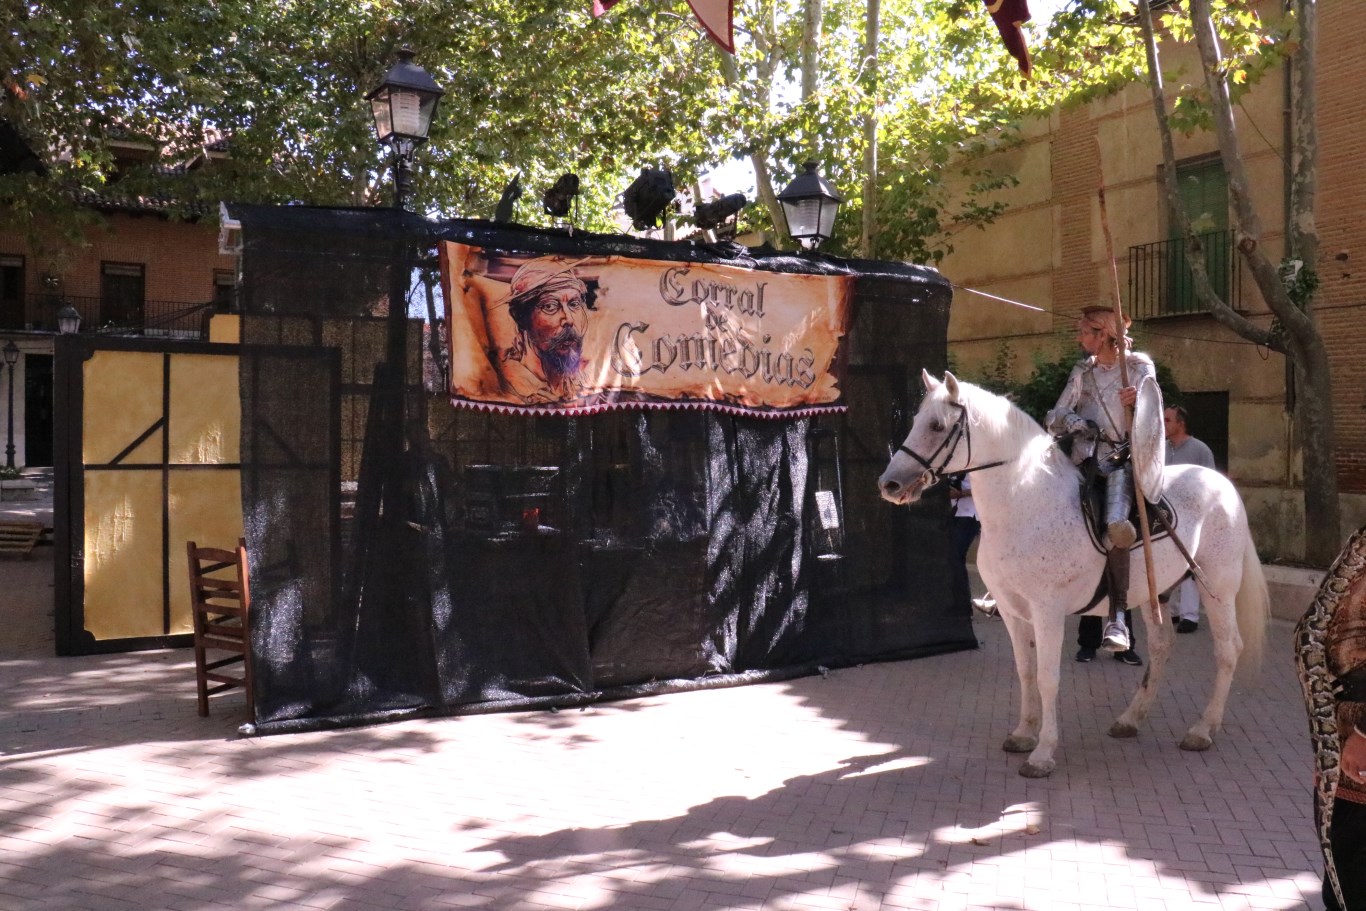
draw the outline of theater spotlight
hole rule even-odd
[[[676,193],[671,173],[667,169],[646,167],[641,169],[640,175],[628,186],[623,195],[623,208],[636,230],[645,230],[659,226],[661,218],[666,210],[674,201]]]
[[[545,213],[558,218],[564,218],[568,216],[574,201],[580,192],[580,184],[579,177],[573,173],[566,173],[559,177],[553,185],[544,192],[542,199]]]
[[[694,213],[694,221],[698,228],[704,230],[715,230],[719,235],[723,234],[734,235],[736,227],[736,216],[749,202],[742,193],[732,193],[710,201],[697,204]],[[722,228],[729,221],[729,230]]]

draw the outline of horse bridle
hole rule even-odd
[[[971,426],[967,419],[966,407],[961,403],[951,403],[959,412],[957,419],[937,448],[926,459],[903,443],[897,447],[898,451],[908,455],[925,468],[924,476],[929,477],[929,486],[938,483],[945,475],[944,469],[953,457],[960,442],[967,442],[967,467],[959,470],[946,473],[960,476],[977,471],[1006,464],[1006,460],[999,460],[972,467]],[[944,454],[938,465],[933,464],[942,451]]]

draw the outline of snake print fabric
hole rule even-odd
[[[1320,840],[1324,850],[1326,874],[1341,902],[1342,893],[1329,845],[1333,804],[1339,780],[1340,742],[1337,719],[1336,681],[1328,665],[1326,636],[1336,610],[1346,597],[1355,579],[1366,571],[1366,527],[1352,536],[1322,582],[1313,602],[1297,625],[1295,631],[1296,661],[1308,713],[1310,735],[1315,757],[1314,789]]]

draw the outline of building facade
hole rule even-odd
[[[15,467],[51,465],[53,420],[53,340],[58,330],[57,313],[68,306],[81,316],[80,331],[113,336],[125,335],[206,340],[209,315],[230,305],[235,284],[235,257],[220,255],[217,228],[212,219],[172,218],[156,200],[125,200],[87,195],[81,199],[94,217],[77,241],[37,247],[24,232],[0,229],[0,348],[11,342],[20,350],[13,368],[0,370],[0,407],[7,407],[13,389],[12,437],[5,444],[13,446]]]
[[[1191,432],[1209,443],[1246,500],[1262,557],[1294,562],[1302,553],[1304,528],[1300,447],[1292,418],[1296,400],[1286,358],[1249,342],[1215,322],[1195,297],[1183,244],[1169,215],[1161,185],[1163,159],[1149,88],[1142,84],[1027,126],[1022,143],[993,154],[990,165],[1020,179],[1007,198],[1009,209],[984,231],[960,237],[941,267],[958,287],[949,349],[969,379],[1003,363],[1017,380],[1029,376],[1036,356],[1051,360],[1072,348],[1073,325],[1083,305],[1112,302],[1117,285],[1139,347],[1170,368],[1191,414]],[[1358,160],[1366,144],[1366,96],[1358,88],[1366,60],[1352,42],[1351,10],[1340,4],[1320,8],[1318,91],[1320,151],[1317,219],[1321,248],[1315,315],[1331,356],[1344,532],[1366,522],[1366,359],[1359,350],[1366,337],[1366,267],[1353,269],[1353,260],[1366,260],[1365,187]],[[1273,318],[1233,245],[1227,181],[1213,132],[1174,136],[1181,201],[1204,239],[1213,283],[1231,305],[1259,326],[1270,327]],[[1242,153],[1265,231],[1259,242],[1274,262],[1284,257],[1290,95],[1283,72],[1265,77],[1235,108]],[[1185,74],[1175,84],[1199,72],[1194,48],[1163,47],[1163,69]],[[1103,185],[1114,246],[1114,270],[1102,230],[1098,189]],[[1041,309],[1019,307],[962,289],[979,290]]]

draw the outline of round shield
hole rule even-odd
[[[1131,436],[1131,459],[1136,483],[1148,501],[1155,503],[1161,498],[1164,486],[1165,453],[1164,408],[1160,389],[1154,378],[1146,376],[1138,387]]]

